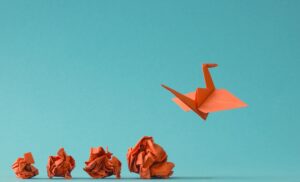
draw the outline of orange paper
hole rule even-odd
[[[154,143],[154,141],[152,137],[145,136],[137,143],[135,147],[129,149],[127,155],[128,166],[130,171],[131,172],[138,173],[140,174],[140,178],[148,179],[153,177],[160,178],[169,178],[173,173],[172,169],[173,169],[175,165],[171,162],[167,162],[167,155],[163,148],[159,145]]]
[[[18,158],[14,163],[12,166],[12,170],[13,169],[15,173],[18,178],[26,179],[31,178],[39,174],[39,173],[38,169],[33,166],[32,164],[34,164],[34,159],[31,153],[29,152],[24,154],[24,158]]]
[[[244,102],[239,99],[225,89],[216,89],[215,87],[208,68],[216,67],[218,64],[203,64],[202,67],[206,84],[206,88],[197,88],[195,92],[188,93],[186,94],[182,94],[171,88],[164,85],[161,86],[168,90],[176,96],[173,100],[176,104],[180,106],[184,111],[188,111],[192,110],[199,115],[202,119],[206,120],[207,117],[210,112],[215,112],[224,110],[228,110],[248,106]]]
[[[58,177],[63,177],[67,179],[72,179],[71,172],[75,167],[75,161],[72,156],[68,156],[64,150],[64,148],[60,148],[58,152],[57,151],[57,156],[49,156],[47,167],[47,169],[48,177],[51,178],[55,176]]]
[[[108,148],[106,151],[101,147],[96,147],[98,148],[91,148],[90,152],[90,156],[89,160],[85,162],[86,166],[86,167],[82,169],[87,172],[92,178],[104,178],[109,176],[114,175],[118,178],[120,178],[121,168],[121,162],[114,156],[112,156],[112,153],[108,152]]]

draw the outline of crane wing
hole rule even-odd
[[[245,107],[248,105],[236,97],[228,91],[224,89],[217,89],[213,92],[212,92],[210,96],[205,100],[203,104],[202,103],[198,109],[203,112],[207,113],[211,112],[215,112],[225,110],[229,110],[237,108]]]
[[[188,106],[178,98],[176,97],[172,99],[178,106],[180,106],[181,109],[187,112],[191,110],[192,109]],[[189,92],[191,93],[184,94],[184,95],[193,100],[195,99],[195,93],[197,92]]]

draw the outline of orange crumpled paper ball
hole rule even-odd
[[[51,178],[55,176],[58,177],[63,177],[67,179],[72,179],[71,172],[75,167],[75,161],[72,156],[68,156],[66,152],[65,153],[64,148],[60,148],[58,152],[57,151],[57,156],[49,156],[47,167],[47,169],[48,177]]]
[[[135,147],[129,149],[127,155],[128,166],[131,173],[132,172],[138,173],[140,174],[140,178],[148,179],[153,177],[158,178],[169,178],[173,173],[172,169],[173,169],[175,165],[171,162],[167,162],[167,155],[163,148],[159,145],[154,143],[154,141],[152,137],[144,136],[135,146]]]
[[[29,152],[24,154],[24,158],[18,158],[14,163],[12,166],[12,170],[13,169],[15,173],[18,178],[26,179],[31,178],[39,174],[39,173],[38,169],[33,166],[32,164],[34,164],[34,160],[32,154]]]
[[[107,148],[106,151],[101,147],[96,147],[98,148],[91,148],[90,151],[90,156],[89,160],[85,162],[86,166],[86,167],[82,169],[87,172],[92,178],[104,178],[112,175],[116,175],[116,178],[120,178],[121,168],[121,162],[114,156],[112,156],[112,153],[108,152]]]

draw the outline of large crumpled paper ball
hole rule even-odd
[[[60,148],[58,152],[57,151],[57,156],[49,156],[47,167],[47,169],[48,177],[51,178],[55,176],[56,177],[63,177],[67,179],[72,179],[71,172],[75,167],[75,161],[72,156],[67,155],[67,154],[64,150],[64,148]]]
[[[29,152],[24,154],[24,158],[18,158],[14,163],[12,166],[12,168],[18,178],[26,179],[31,178],[39,174],[39,173],[38,169],[33,166],[32,164],[34,164],[34,159],[31,153]]]
[[[92,178],[104,178],[109,176],[114,175],[118,178],[120,178],[121,168],[121,162],[115,157],[111,155],[113,154],[107,151],[109,150],[105,151],[102,147],[99,147],[95,148],[91,148],[90,152],[90,156],[89,160],[85,162],[86,166],[87,167],[83,168]]]
[[[128,166],[130,171],[136,173],[140,174],[140,178],[148,179],[151,178],[169,178],[173,173],[172,169],[173,169],[175,165],[171,162],[167,162],[167,155],[163,148],[159,145],[155,143],[152,137],[144,136],[135,146],[135,147],[129,149],[127,155]]]

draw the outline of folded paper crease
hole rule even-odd
[[[27,153],[25,153],[23,158],[19,158],[13,163],[12,168],[18,178],[24,179],[28,179],[33,177],[39,174],[39,173],[38,169],[33,166],[34,162],[34,159],[31,153],[29,152]]]
[[[72,179],[71,172],[75,167],[75,161],[72,156],[67,155],[67,154],[64,149],[65,148],[60,148],[58,152],[57,151],[57,156],[49,156],[48,160],[47,169],[48,176],[49,178],[58,177],[63,177],[67,179]]]
[[[104,178],[115,174],[116,178],[120,178],[121,168],[121,162],[114,156],[112,156],[112,153],[108,152],[108,148],[106,151],[101,147],[96,147],[98,148],[92,148],[91,147],[89,160],[85,162],[86,166],[82,169],[85,171],[93,178]]]
[[[151,178],[169,178],[173,173],[173,169],[175,165],[171,162],[167,162],[167,154],[161,146],[155,143],[154,142],[153,138],[148,136],[144,136],[133,148],[128,149],[127,156],[128,167],[131,173],[132,172],[140,174],[140,178],[148,179]]]

